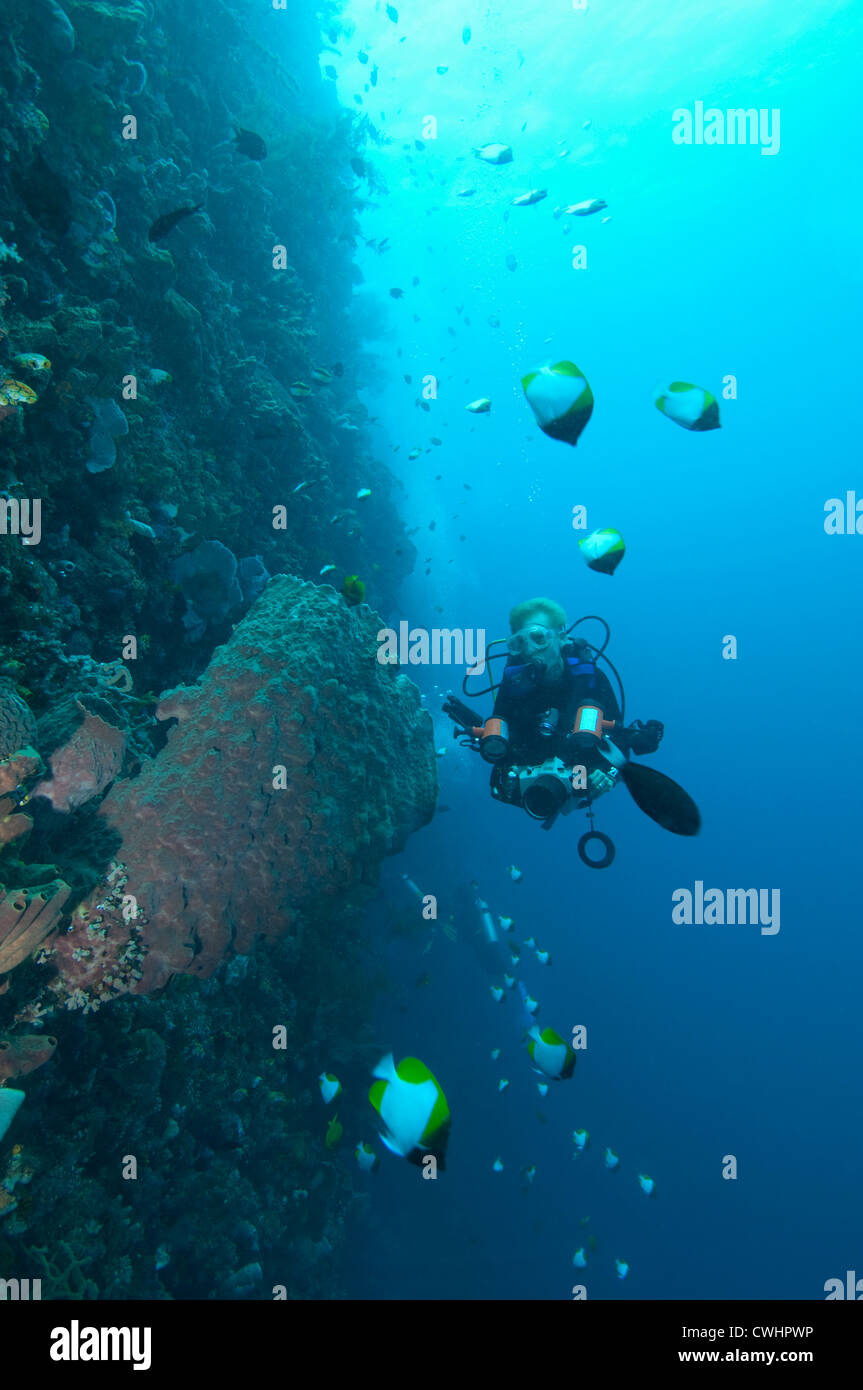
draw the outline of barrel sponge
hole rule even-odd
[[[381,619],[364,604],[351,609],[333,589],[282,575],[273,579],[195,684],[164,693],[156,712],[161,719],[178,721],[168,731],[165,745],[134,779],[116,782],[98,811],[122,842],[115,853],[128,879],[123,892],[134,897],[143,956],[141,978],[128,985],[132,993],[150,992],[179,971],[207,977],[229,953],[249,953],[256,940],[304,930],[312,920],[323,927],[338,908],[359,906],[372,895],[382,858],[401,849],[411,833],[430,821],[438,794],[432,723],[414,684],[394,667],[376,660]],[[70,990],[100,991],[99,969],[76,948],[86,940],[86,926],[98,915],[111,927],[106,945],[128,941],[130,928],[97,892],[78,909],[73,930],[59,938],[54,958]],[[116,987],[111,948],[101,955]]]

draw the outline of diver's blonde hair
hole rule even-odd
[[[565,610],[556,601],[543,597],[538,597],[515,605],[511,610],[509,618],[511,631],[514,633],[531,622],[536,622],[551,628],[566,630],[567,623]]]

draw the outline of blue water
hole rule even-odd
[[[393,620],[506,634],[509,607],[538,593],[556,597],[572,620],[598,611],[612,626],[609,653],[626,682],[627,718],[662,719],[666,738],[649,763],[685,785],[703,812],[699,838],[675,838],[641,815],[622,787],[598,805],[597,822],[618,845],[612,868],[591,873],[574,856],[581,815],[543,831],[518,810],[490,802],[486,766],[454,742],[439,704],[463,673],[442,667],[410,668],[435,719],[443,813],[387,866],[381,896],[388,912],[419,919],[402,873],[439,898],[442,913],[472,879],[491,906],[553,954],[547,969],[522,955],[524,982],[540,1001],[540,1019],[566,1036],[582,1022],[590,1040],[573,1077],[539,1096],[510,1000],[495,1004],[476,949],[477,917],[460,906],[455,940],[424,924],[387,951],[393,986],[376,1019],[382,1050],[421,1056],[442,1083],[454,1115],[447,1170],[435,1183],[385,1152],[349,1248],[347,1286],[360,1297],[565,1299],[583,1282],[590,1298],[823,1298],[825,1281],[863,1263],[859,1170],[861,1145],[858,740],[860,537],[824,534],[824,503],[863,485],[857,450],[860,182],[852,173],[861,15],[852,5],[814,1],[685,5],[606,0],[581,13],[566,4],[403,6],[398,25],[358,0],[344,10],[357,29],[336,64],[342,101],[363,90],[352,48],[367,50],[381,77],[364,110],[393,140],[372,154],[390,189],[361,220],[367,238],[390,237],[391,251],[361,255],[369,335],[366,404],[377,418],[375,446],[403,482],[406,524],[417,527],[418,565]],[[575,450],[539,433],[519,384],[526,369],[564,357],[580,365],[597,398],[593,417]],[[672,923],[672,893],[695,885],[781,890],[781,930],[772,936],[752,925],[684,926]],[[780,110],[780,150],[672,143],[672,112],[695,105]],[[722,429],[700,435],[679,428],[652,407],[652,387],[676,378],[704,385],[720,398]],[[577,503],[587,506],[589,527],[616,526],[626,539],[627,555],[613,578],[586,569],[570,519]],[[602,196],[611,220],[552,218],[554,206]],[[513,145],[514,162],[498,168],[475,161],[470,150],[493,140]],[[440,379],[429,413],[414,406],[424,376]],[[542,186],[549,196],[534,207],[511,208],[512,197]],[[589,1128],[591,1148],[573,1162],[572,1129]],[[572,1252],[594,1234],[586,1271],[572,1269]],[[477,418],[462,408],[480,395],[492,398],[492,413]],[[602,1168],[606,1143],[621,1155],[618,1172]],[[655,1200],[639,1191],[639,1171],[656,1178]],[[736,1156],[737,1179],[722,1180],[723,1156]],[[587,247],[587,269],[571,268],[574,245]],[[737,660],[722,659],[725,636],[737,637]],[[438,136],[412,147],[433,115]],[[720,396],[726,376],[736,377],[736,400]],[[629,1278],[615,1279],[614,1258],[630,1262]]]

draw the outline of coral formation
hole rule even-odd
[[[24,783],[44,770],[41,758],[32,748],[23,748],[0,762],[0,849],[27,834],[32,824],[30,817],[17,809],[24,798]]]
[[[0,1083],[28,1074],[47,1062],[53,1054],[57,1044],[56,1038],[42,1034],[9,1036],[0,1035]]]
[[[44,796],[58,812],[68,812],[82,806],[105,790],[121,771],[126,745],[126,731],[95,710],[87,707],[80,698],[72,702],[79,715],[77,724],[60,747],[50,753],[51,778],[40,781],[32,790],[32,797]],[[47,748],[43,740],[40,747]]]
[[[221,622],[243,602],[243,592],[237,577],[237,561],[232,552],[218,540],[209,540],[201,543],[193,550],[183,555],[171,565],[171,578],[181,587],[187,607],[182,621],[191,636],[200,637],[209,623]]]
[[[0,900],[0,975],[8,973],[38,950],[55,930],[71,890],[64,882],[58,880],[30,891],[21,888],[7,893]]]
[[[0,683],[0,763],[18,750],[34,743],[36,732],[36,720],[26,703],[5,683]]]
[[[93,410],[94,419],[89,441],[89,455],[85,465],[88,473],[101,473],[113,467],[117,458],[116,440],[128,433],[128,421],[116,401],[110,398],[96,399],[88,397],[87,399]]]
[[[21,1145],[33,1181],[16,1185],[5,1213],[0,1194],[0,1273],[43,1278],[43,1298],[259,1298],[275,1284],[284,1284],[290,1298],[338,1297],[336,1255],[348,1218],[362,1198],[352,1194],[352,1165],[334,1160],[324,1148],[316,1076],[327,1060],[345,1071],[367,1072],[380,1048],[364,1027],[370,992],[355,913],[339,918],[337,952],[328,932],[299,946],[288,937],[239,959],[206,982],[179,977],[163,995],[123,1001],[94,1015],[63,1014],[55,1060],[26,1078],[27,1097],[7,1138]],[[341,1116],[353,1130],[362,1122],[363,1092],[346,1101]],[[229,1285],[251,1262],[261,1265],[263,1278],[250,1289]],[[138,1155],[137,1180],[117,1182],[121,1155]],[[286,1025],[286,1050],[277,1053],[270,1044],[274,1021]],[[20,1158],[11,1154],[8,1181],[18,1178]],[[67,1277],[64,1271],[83,1268],[90,1282]]]

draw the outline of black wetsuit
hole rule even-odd
[[[617,726],[607,735],[628,758],[631,751],[640,754],[655,751],[662,736],[662,725],[653,720],[645,729],[638,721],[629,728],[623,728],[619,704],[609,680],[596,666],[586,645],[574,640],[563,651],[564,670],[556,680],[547,680],[541,668],[511,658],[505,669],[495,702],[494,716],[506,722],[509,734],[509,754],[503,762],[494,766],[491,776],[491,787],[495,797],[517,805],[520,801],[517,777],[507,776],[511,770],[534,766],[553,758],[560,758],[567,767],[593,762],[589,753],[572,738],[575,717],[581,705],[594,704],[601,708],[605,720],[614,720]],[[550,723],[554,725],[553,732],[541,732]]]

